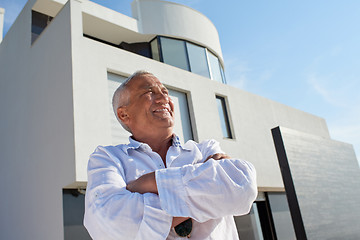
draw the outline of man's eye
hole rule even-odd
[[[145,91],[142,95],[147,95],[152,93],[152,91],[150,90]]]

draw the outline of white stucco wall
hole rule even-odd
[[[71,46],[70,21],[70,4],[66,5],[36,41],[31,46],[31,25],[26,23],[31,23],[31,8],[34,1],[29,1],[14,24],[7,34],[0,46],[0,110],[1,114],[0,125],[0,157],[1,161],[0,176],[0,190],[2,194],[0,208],[0,239],[37,239],[41,240],[56,239],[63,239],[62,198],[62,188],[75,180],[75,158],[73,120]]]

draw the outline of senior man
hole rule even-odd
[[[182,145],[177,136],[173,133],[174,119],[174,105],[165,87],[153,74],[143,71],[138,71],[128,78],[115,92],[113,98],[113,105],[114,111],[121,125],[132,134],[129,140],[129,144],[122,144],[115,146],[99,146],[91,156],[88,165],[88,182],[86,194],[84,224],[93,239],[147,239],[152,240],[189,238],[198,240],[213,239],[222,240],[239,239],[232,215],[242,215],[248,213],[257,194],[256,175],[254,167],[249,163],[242,160],[231,158],[222,151],[215,140],[209,140],[199,143],[189,141]]]

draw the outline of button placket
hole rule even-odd
[[[149,155],[152,160],[153,161],[155,162],[157,167],[160,169],[166,168],[165,167],[161,158],[160,155],[155,152],[151,151],[150,153],[149,151]]]

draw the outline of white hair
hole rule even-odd
[[[127,86],[131,80],[132,80],[137,77],[144,75],[154,75],[151,73],[143,70],[139,70],[134,73],[125,80],[115,91],[113,95],[112,102],[113,110],[115,115],[117,119],[120,123],[123,128],[129,132],[132,133],[130,129],[127,125],[123,123],[119,117],[117,112],[118,108],[125,106],[127,106],[130,102],[130,95],[128,90],[127,92]]]

